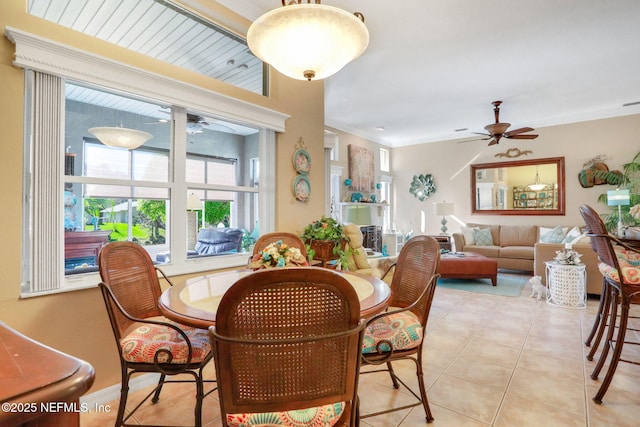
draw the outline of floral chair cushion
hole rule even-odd
[[[141,324],[126,335],[120,342],[123,356],[126,361],[137,363],[154,363],[154,354],[161,349],[167,350],[173,354],[172,364],[182,364],[187,363],[188,355],[188,347],[182,337],[175,330],[163,325],[149,324]],[[183,330],[190,340],[192,347],[192,358],[191,363],[201,363],[211,351],[210,342],[206,331],[171,322],[167,322],[173,324]],[[161,353],[158,360],[162,363],[167,363],[169,356],[165,353]]]
[[[344,411],[345,405],[344,401],[334,404],[298,410],[279,412],[258,413],[236,414],[227,414],[227,422],[230,427],[267,427],[274,426],[297,427],[301,426],[318,427],[327,427],[334,426],[341,416]]]
[[[409,311],[404,311],[399,313],[393,313],[379,318],[367,326],[363,341],[363,353],[365,354],[378,352],[376,347],[380,341],[388,341],[392,344],[394,351],[410,349],[418,347],[421,343],[423,338],[423,328],[418,317],[413,313]],[[381,346],[381,351],[390,351],[389,345],[384,342]]]
[[[619,263],[625,284],[631,284],[635,285],[640,284],[640,255],[639,253],[622,248],[614,248],[615,253]],[[601,261],[598,266],[601,273],[607,278],[616,282],[620,282],[618,271],[614,268]]]

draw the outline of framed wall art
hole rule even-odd
[[[352,182],[351,187],[354,191],[369,193],[373,191],[375,186],[374,152],[366,148],[352,144],[349,144],[348,149],[349,179],[350,178]]]

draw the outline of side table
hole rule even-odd
[[[442,235],[432,235],[429,237],[433,237],[438,243],[440,247],[440,249],[443,249],[448,251],[452,251],[451,235],[446,235],[440,234]]]
[[[562,264],[555,261],[545,262],[546,268],[547,298],[547,303],[560,307],[581,308],[586,308],[586,268],[585,264],[570,265],[571,264]]]

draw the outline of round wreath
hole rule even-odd
[[[433,176],[430,174],[421,174],[414,176],[409,189],[410,193],[417,197],[421,201],[423,201],[430,196],[435,193],[436,189],[435,184],[433,180]]]

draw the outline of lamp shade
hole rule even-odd
[[[187,210],[202,210],[203,208],[203,204],[201,200],[195,193],[192,193],[188,195],[187,202]]]
[[[611,190],[607,191],[607,202],[608,206],[625,206],[630,204],[630,194],[629,190],[620,190]]]
[[[438,216],[446,216],[453,215],[454,213],[454,203],[452,202],[436,202],[434,203],[435,211],[435,215]]]
[[[98,139],[102,144],[112,147],[119,148],[134,149],[142,145],[153,137],[151,134],[138,130],[120,127],[94,127],[87,130]]]
[[[266,13],[253,22],[247,33],[247,43],[251,51],[259,58],[290,78],[301,80],[321,79],[331,76],[362,54],[368,45],[369,39],[368,31],[363,21],[357,16],[335,7],[318,4],[307,4],[286,5]]]
[[[371,212],[369,206],[347,206],[346,218],[346,222],[351,223],[357,225],[371,225],[372,221]]]

